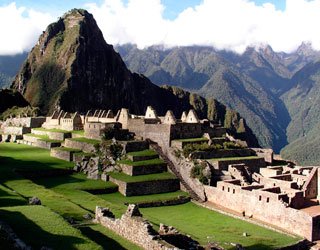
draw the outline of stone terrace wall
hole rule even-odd
[[[27,127],[19,127],[9,126],[5,126],[4,129],[4,134],[18,135],[22,135],[28,133],[30,133],[31,129]]]
[[[60,159],[67,161],[72,161],[73,159],[73,152],[62,150],[61,150],[58,148],[52,148],[50,152],[50,156]]]
[[[44,117],[25,117],[21,118],[15,118],[7,119],[5,123],[6,124],[12,124],[12,126],[16,126],[20,127],[25,126],[23,127],[28,127],[32,128],[41,127],[41,125],[45,122],[46,118]]]
[[[264,158],[253,158],[251,159],[244,159],[234,160],[222,161],[216,162],[210,161],[211,165],[216,169],[224,170],[228,170],[228,166],[232,164],[239,164],[243,163],[244,164],[254,171],[259,173],[259,169],[262,168],[266,167],[266,162],[265,164]]]
[[[176,191],[180,189],[180,184],[178,179],[157,180],[151,181],[137,182],[127,183],[123,181],[115,179],[110,176],[110,181],[118,185],[119,187],[119,192],[126,196],[143,195],[161,193],[171,192]]]
[[[64,146],[70,148],[79,149],[85,152],[90,153],[95,151],[94,145],[90,143],[75,141],[67,139],[66,138]]]
[[[156,173],[160,173],[166,171],[167,171],[167,167],[165,163],[161,163],[157,164],[147,165],[137,166],[133,166],[125,164],[120,164],[120,165],[122,172],[128,175],[133,176],[140,175],[144,175]]]
[[[272,195],[267,193],[263,196],[261,191],[255,190],[250,191],[241,189],[241,187],[236,185],[228,186],[225,182],[221,182],[217,187],[205,186],[205,190],[209,201],[232,210],[236,211],[273,225],[306,238],[311,241],[320,239],[319,230],[320,229],[313,231],[313,227],[319,222],[319,218],[315,218],[299,210],[287,207],[279,201],[272,199],[270,199]]]
[[[199,152],[201,151],[191,153],[191,158],[196,159],[203,159],[220,158],[233,157],[237,157],[254,156],[255,154],[251,149],[247,148],[248,149],[228,149],[214,150],[206,152]]]
[[[115,219],[111,212],[109,210],[107,216],[104,216],[106,210],[100,207],[96,207],[96,212],[95,217],[96,221],[125,238],[133,242],[141,247],[145,249],[152,250],[158,250],[162,249],[164,250],[175,249],[173,246],[161,240],[159,234],[153,229],[151,224],[147,221],[143,219],[141,215],[131,215],[127,212],[119,219]]]

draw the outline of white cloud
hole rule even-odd
[[[274,50],[290,52],[298,47],[303,41],[311,42],[315,49],[320,50],[320,34],[317,27],[320,22],[320,0],[286,0],[286,7],[284,11],[277,10],[273,4],[267,3],[261,6],[257,6],[250,0],[203,0],[199,5],[185,9],[173,20],[168,20],[163,17],[165,7],[160,0],[128,0],[126,5],[124,0],[105,0],[102,4],[90,3],[84,5],[94,16],[108,43],[115,44],[133,43],[142,48],[152,45],[178,46],[193,45],[209,45],[221,49],[227,49],[241,52],[248,46],[258,46],[262,44],[270,44]],[[0,7],[0,30],[1,34],[0,45],[0,54],[13,54],[28,50],[35,44],[39,36],[49,23],[55,20],[50,14],[36,11],[22,7],[17,7],[15,3]]]
[[[278,11],[273,4],[269,3],[259,6],[248,0],[205,0],[197,6],[185,10],[174,20],[167,20],[163,18],[164,7],[159,0],[129,0],[126,6],[122,0],[106,0],[102,5],[92,4],[87,5],[88,9],[95,17],[104,35],[107,42],[114,44],[135,43],[141,48],[156,44],[163,44],[168,46],[201,45],[210,45],[222,49],[228,49],[241,52],[249,45],[259,46],[261,44],[270,44],[277,51],[291,51],[295,49],[304,41],[311,42],[315,49],[320,50],[320,34],[317,27],[320,22],[320,0],[287,0],[285,11]]]
[[[0,42],[0,55],[8,55],[20,53],[30,50],[33,47],[42,31],[43,31],[50,22],[54,21],[53,17],[48,14],[35,11],[31,9],[27,9],[23,7],[18,8],[14,2],[6,6],[0,6],[0,31],[1,35]]]

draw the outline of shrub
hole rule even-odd
[[[196,162],[194,162],[194,166],[192,168],[190,172],[190,177],[195,178],[197,178],[202,184],[206,185],[210,184],[209,183],[208,177],[203,174],[205,173],[203,173],[206,166],[205,164],[200,164]]]
[[[227,149],[238,149],[243,148],[242,146],[236,143],[232,142],[224,142],[223,145],[224,148]]]

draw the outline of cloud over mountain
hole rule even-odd
[[[247,46],[266,44],[271,45],[275,51],[284,51],[289,52],[295,49],[304,41],[311,42],[315,49],[320,50],[320,37],[317,26],[320,21],[320,0],[286,0],[286,7],[283,11],[277,10],[273,4],[267,3],[260,6],[249,0],[203,0],[199,5],[185,9],[173,20],[164,19],[165,7],[160,0],[105,0],[100,3],[88,2],[83,7],[94,15],[102,31],[107,42],[114,44],[135,43],[141,48],[153,45],[177,46],[194,45],[209,45],[217,48],[243,52]],[[22,7],[18,7],[13,3],[6,6],[0,6],[0,30],[4,38],[0,42],[0,54],[11,54],[28,50],[36,40],[45,26],[55,19],[49,14],[38,12]]]

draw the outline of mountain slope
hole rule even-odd
[[[320,61],[308,64],[299,71],[293,76],[292,81],[294,84],[292,88],[282,96],[292,119],[287,129],[287,135],[290,144],[283,149],[281,153],[283,156],[301,162],[311,164],[318,164],[320,160],[319,149],[320,151],[320,128],[319,124],[320,116]]]
[[[210,47],[179,47],[164,50],[162,47],[152,47],[142,50],[137,49],[134,45],[117,46],[117,49],[124,59],[129,68],[144,74],[156,83],[160,85],[166,83],[179,86],[185,89],[191,89],[206,97],[214,98],[231,108],[236,109],[246,120],[249,126],[257,136],[260,144],[265,147],[272,147],[277,151],[287,144],[286,135],[286,127],[289,122],[289,116],[281,100],[273,92],[274,87],[276,93],[287,84],[287,79],[278,75],[273,68],[275,68],[263,55],[252,48],[248,48],[247,52],[242,55],[224,51],[218,51]],[[269,84],[273,83],[275,87]]]
[[[257,145],[257,141],[243,119],[236,113],[213,99],[206,99],[196,94],[192,94],[183,90],[166,86],[162,87],[155,85],[145,76],[129,71],[118,53],[114,51],[113,46],[106,43],[100,30],[91,14],[84,10],[74,9],[66,14],[55,23],[51,24],[40,37],[38,42],[29,54],[22,68],[15,78],[12,88],[20,91],[31,105],[39,107],[42,113],[49,113],[58,108],[73,112],[85,112],[90,109],[111,109],[115,111],[123,107],[130,109],[132,113],[143,114],[149,105],[153,106],[160,115],[164,115],[167,110],[171,109],[178,118],[183,111],[194,107],[200,118],[209,118],[223,124],[227,124],[230,131],[236,133],[248,139],[252,145]]]

